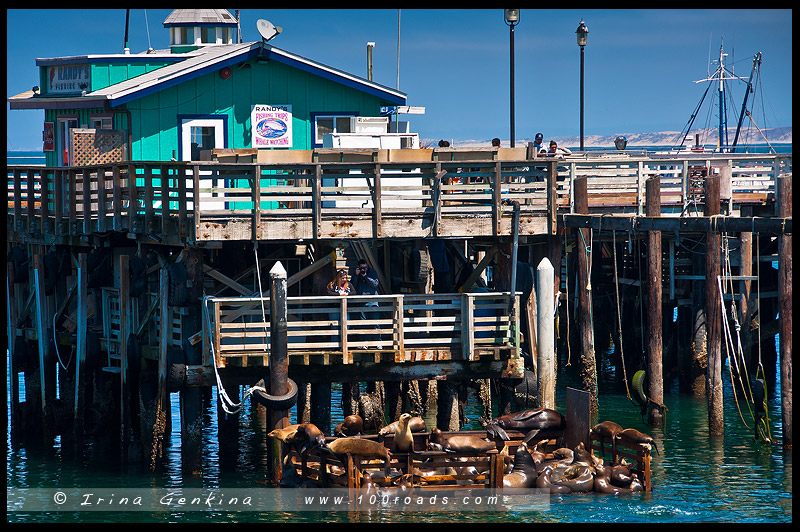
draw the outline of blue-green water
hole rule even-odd
[[[670,385],[664,399],[668,408],[665,429],[650,428],[643,423],[638,408],[623,394],[605,392],[620,387],[610,369],[603,370],[600,386],[600,419],[608,419],[653,435],[662,454],[653,456],[652,473],[654,488],[651,493],[622,496],[591,494],[552,495],[547,511],[475,512],[380,512],[344,513],[222,511],[164,512],[60,512],[38,513],[7,512],[8,522],[373,522],[424,521],[435,522],[659,522],[792,523],[792,451],[752,441],[752,432],[742,424],[732,393],[727,368],[724,368],[725,394],[725,436],[709,439],[705,400],[678,393],[676,384]],[[265,454],[259,442],[250,403],[246,403],[240,422],[240,453],[234,470],[221,469],[216,437],[217,415],[213,402],[205,411],[203,473],[201,477],[184,476],[181,471],[178,395],[172,393],[172,431],[163,468],[153,473],[140,466],[129,466],[124,470],[88,451],[77,461],[58,442],[50,449],[12,448],[7,434],[7,484],[12,495],[14,488],[90,489],[133,488],[165,488],[246,489],[262,495],[264,490],[277,489],[265,485]],[[780,394],[773,382],[768,403],[772,437],[781,440]],[[471,421],[465,429],[478,429],[479,404],[473,391],[466,412]],[[556,409],[564,411],[566,387],[571,379],[562,374],[559,378]],[[342,420],[338,389],[334,385],[333,425]]]

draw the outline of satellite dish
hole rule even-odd
[[[263,41],[265,42],[270,40],[282,32],[282,28],[274,26],[272,23],[264,19],[259,19],[257,22],[257,27],[258,31],[262,37]]]

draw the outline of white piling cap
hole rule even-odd
[[[274,277],[286,277],[287,274],[285,269],[282,265],[280,261],[277,261],[270,271],[269,274]]]
[[[552,264],[547,257],[544,257],[540,262],[537,268],[537,270],[554,270]]]

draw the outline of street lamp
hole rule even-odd
[[[515,103],[514,84],[514,26],[519,23],[520,13],[520,9],[504,9],[504,18],[505,22],[510,28],[510,147],[515,148],[515,112],[514,107]]]
[[[576,31],[577,38],[577,42],[580,47],[581,52],[580,53],[580,151],[584,151],[584,48],[587,44],[589,31],[582,19]]]

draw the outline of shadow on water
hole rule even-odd
[[[589,494],[551,495],[548,510],[485,513],[472,511],[320,513],[308,512],[224,512],[211,510],[190,512],[95,512],[7,513],[8,522],[414,522],[718,522],[763,523],[792,521],[792,452],[753,441],[752,430],[745,427],[734,400],[728,370],[724,368],[725,436],[709,438],[706,399],[678,393],[677,387],[667,382],[664,402],[668,409],[664,428],[650,428],[642,419],[639,406],[627,398],[611,367],[601,366],[599,420],[609,419],[653,435],[662,454],[652,457],[653,493],[624,496]],[[40,449],[13,446],[7,431],[7,484],[9,488],[55,487],[106,488],[217,488],[258,490],[275,489],[267,486],[265,442],[251,401],[244,403],[239,422],[239,451],[234,467],[221,467],[217,437],[216,389],[212,390],[212,401],[204,403],[205,427],[203,431],[203,475],[186,475],[181,471],[179,394],[171,394],[172,431],[165,449],[166,458],[161,468],[152,473],[142,465],[130,465],[122,469],[112,460],[102,458],[89,447],[79,460],[67,457],[58,438],[52,448]],[[767,404],[773,438],[781,437],[780,390],[773,391]],[[477,419],[482,413],[476,390],[470,387],[466,413],[471,422],[464,429],[480,429]],[[555,408],[563,411],[567,386],[577,386],[570,371],[559,373]],[[331,426],[342,422],[341,387],[334,383],[332,389]],[[746,408],[742,404],[744,419],[752,427]],[[435,413],[428,413],[426,421],[435,420]],[[291,421],[296,422],[296,413],[293,408]]]

